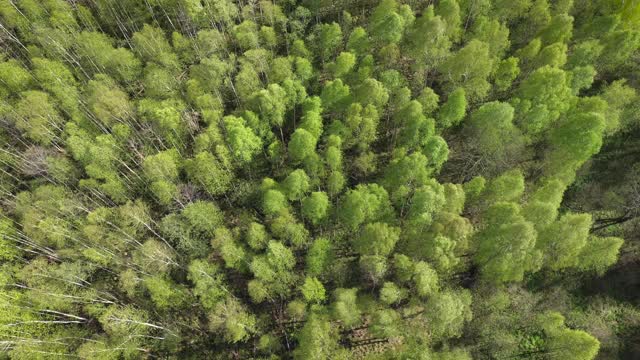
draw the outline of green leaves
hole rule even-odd
[[[205,260],[195,260],[190,263],[188,268],[189,272],[188,276],[195,286],[193,292],[199,299],[203,307],[209,310],[213,309],[220,300],[224,298],[228,291],[225,287],[222,275],[218,273],[218,269],[215,264],[209,263]]]
[[[578,265],[578,256],[581,249],[585,246],[591,226],[592,220],[590,214],[573,214],[569,213],[564,215],[541,233],[538,242],[538,248],[543,250],[545,258],[545,265],[555,270]]]
[[[402,15],[397,12],[398,6],[395,0],[383,0],[375,9],[370,19],[369,28],[372,37],[374,41],[384,43],[397,43],[401,39],[403,32],[406,20]]]
[[[189,178],[201,186],[204,190],[213,195],[219,195],[226,191],[231,185],[232,176],[227,169],[224,169],[218,160],[209,152],[202,152],[197,154],[194,158],[190,159],[185,162],[185,169]]]
[[[265,254],[255,257],[250,264],[250,270],[254,274],[255,278],[248,283],[248,291],[253,300],[259,303],[267,299],[271,299],[279,296],[283,298],[291,291],[290,287],[296,279],[296,275],[291,272],[294,266],[296,261],[292,251],[280,242],[270,241]]]
[[[302,294],[305,299],[308,303],[315,303],[322,302],[325,298],[325,290],[321,282],[316,278],[311,278],[307,277],[301,289]]]
[[[518,116],[520,128],[527,134],[536,135],[544,131],[564,113],[568,110],[571,104],[571,90],[568,83],[566,73],[562,70],[548,66],[544,66],[536,70],[528,77],[524,80],[516,92],[516,97],[512,102],[516,110]]]
[[[438,69],[443,74],[447,82],[447,89],[453,89],[457,87],[462,87],[471,101],[483,99],[488,93],[490,86],[487,80],[493,69],[494,62],[489,53],[489,47],[486,43],[474,39],[456,53],[443,62]]]
[[[223,334],[225,340],[230,343],[235,343],[247,340],[256,330],[256,320],[254,316],[246,310],[244,306],[236,299],[232,297],[228,297],[223,301],[218,303],[214,309],[208,314],[209,322],[209,326],[212,330]]]
[[[466,290],[453,291],[449,290],[438,294],[429,299],[426,306],[428,310],[426,316],[431,325],[430,326],[436,337],[456,337],[460,336],[464,324],[472,319],[472,314],[470,310],[470,306],[472,301],[471,294]]]
[[[475,260],[478,264],[484,278],[489,282],[498,283],[514,281],[522,281],[527,271],[537,270],[542,253],[535,250],[537,234],[532,224],[528,222],[520,215],[518,206],[513,203],[497,203],[487,209],[484,215],[484,229],[477,234],[478,248]]]
[[[232,153],[241,163],[245,163],[251,161],[254,156],[259,152],[262,147],[262,141],[252,130],[252,129],[246,126],[244,119],[232,116],[226,116],[223,120],[224,127],[227,135],[226,138]]]
[[[388,195],[383,188],[376,184],[362,185],[362,184],[353,189],[348,191],[344,196],[341,202],[338,211],[338,215],[343,222],[351,229],[356,229],[358,226],[366,221],[373,221],[383,219],[389,214],[390,206]]]
[[[437,123],[439,128],[445,129],[459,124],[464,117],[466,112],[467,103],[464,88],[458,88],[449,94],[447,101],[442,106],[438,114],[438,119]]]
[[[36,91],[28,91],[21,94],[22,98],[16,105],[14,116],[15,127],[19,129],[30,139],[42,145],[49,145],[58,139],[58,132],[63,123],[63,120],[47,93]]]
[[[299,334],[299,338],[300,346],[294,351],[294,359],[304,359],[317,360],[328,359],[332,357],[338,347],[336,330],[331,325],[325,314],[318,313],[312,313]]]
[[[328,197],[326,193],[322,192],[314,192],[309,196],[302,200],[302,206],[301,210],[304,217],[308,218],[313,224],[317,224],[324,220],[328,214],[328,211],[330,207],[330,202]]]
[[[315,149],[317,141],[313,134],[302,128],[298,128],[293,134],[288,144],[288,152],[291,159],[294,163],[299,163],[303,161],[315,153]]]
[[[627,1],[501,0],[378,1],[368,7],[330,0],[231,1],[171,0],[0,0],[0,16],[4,31],[0,70],[0,188],[2,195],[0,223],[0,357],[20,359],[70,357],[105,359],[170,358],[419,359],[552,358],[592,360],[599,351],[599,342],[585,331],[603,335],[601,357],[619,357],[638,314],[630,305],[620,305],[599,289],[597,276],[605,275],[612,294],[623,272],[606,272],[623,253],[627,266],[637,260],[620,236],[633,233],[638,214],[637,177],[638,90],[639,7]]]
[[[359,253],[363,255],[380,255],[384,256],[389,255],[392,251],[399,238],[400,232],[399,228],[389,226],[385,223],[381,223],[377,222],[368,224],[363,227],[360,233],[354,240],[354,249]]]
[[[170,203],[177,194],[177,187],[175,183],[179,175],[181,159],[177,151],[172,149],[145,158],[143,167],[146,177],[152,182],[150,188],[160,203],[166,205]]]

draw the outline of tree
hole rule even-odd
[[[173,249],[163,242],[153,239],[149,239],[142,244],[133,254],[132,259],[134,264],[144,271],[149,272],[157,272],[164,273],[169,271],[173,267],[177,265],[175,258],[175,250]]]
[[[309,240],[309,232],[305,227],[303,223],[299,222],[292,213],[283,211],[271,222],[271,226],[270,228],[273,235],[283,241],[298,249],[306,247]]]
[[[274,189],[269,189],[264,193],[263,197],[262,208],[263,212],[267,215],[275,215],[279,213],[283,210],[287,208],[287,199],[285,195],[281,191]]]
[[[526,221],[520,213],[519,207],[515,203],[498,202],[488,208],[483,216],[484,229],[477,234],[478,247],[475,259],[479,266],[483,278],[490,282],[499,283],[514,281],[522,281],[526,272],[537,270],[543,253],[535,250],[537,234],[532,224]]]
[[[557,179],[551,179],[543,182],[541,186],[530,194],[526,205],[522,209],[522,214],[528,221],[532,222],[538,231],[542,230],[556,220],[565,189],[565,186]]]
[[[178,189],[175,183],[178,178],[180,170],[180,157],[178,153],[174,148],[154,155],[147,156],[144,160],[143,167],[145,175],[151,183],[150,189],[161,204],[168,205],[174,199],[177,194]]]
[[[376,184],[370,184],[366,185],[360,184],[354,189],[349,190],[343,197],[338,210],[338,217],[351,229],[355,229],[364,222],[371,221],[381,220],[389,216],[390,204],[388,194],[383,188]]]
[[[315,41],[311,41],[317,48],[316,54],[318,53],[322,62],[327,62],[332,58],[342,44],[343,39],[342,30],[339,24],[334,22],[330,24],[322,24],[316,26],[316,35]]]
[[[488,77],[492,73],[494,62],[489,53],[489,46],[485,43],[481,41],[473,39],[457,52],[445,60],[438,68],[441,73],[445,75],[447,89],[453,89],[459,87],[464,88],[466,96],[472,101],[481,100],[486,96],[490,88],[488,81]]]
[[[561,314],[554,312],[550,312],[541,315],[539,320],[543,329],[549,337],[548,344],[543,352],[555,356],[561,356],[568,359],[594,359],[598,351],[600,344],[598,340],[584,331],[569,329],[564,324],[564,318]]]
[[[247,268],[246,258],[245,260],[246,253],[245,248],[236,242],[236,235],[226,227],[219,227],[214,231],[214,235],[211,241],[211,246],[215,251],[216,256],[221,257],[226,267],[232,269],[245,272]]]
[[[499,62],[498,64],[494,76],[494,83],[498,91],[504,91],[508,90],[511,86],[513,82],[518,76],[520,74],[519,61],[518,57],[510,57]]]
[[[189,178],[204,188],[209,193],[213,195],[218,195],[223,193],[230,187],[233,175],[231,174],[229,170],[223,168],[217,159],[210,152],[199,152],[194,158],[190,159],[185,162],[185,169]]]
[[[310,220],[314,224],[318,224],[327,217],[330,205],[329,198],[325,192],[312,192],[311,194],[302,200],[302,208],[301,208],[303,216]]]
[[[406,295],[405,291],[392,282],[385,282],[383,286],[380,290],[379,298],[384,304],[391,305],[403,299]]]
[[[428,161],[425,155],[420,152],[415,152],[408,155],[403,151],[405,149],[400,149],[391,160],[389,164],[385,170],[384,177],[381,182],[390,193],[391,199],[396,203],[401,203],[417,189],[429,183],[431,173],[428,167]]]
[[[384,256],[388,255],[392,252],[395,245],[399,239],[400,229],[395,227],[392,227],[385,223],[376,222],[365,225],[360,232],[360,234],[354,239],[353,244],[354,247],[357,252],[363,255],[380,255]]]
[[[262,140],[253,132],[251,128],[247,127],[243,118],[232,116],[227,116],[223,118],[223,122],[227,137],[226,138],[232,153],[237,160],[243,163],[249,162],[259,151],[262,147]]]
[[[360,270],[365,280],[369,282],[375,286],[377,284],[384,278],[387,273],[388,269],[388,265],[387,258],[383,256],[379,255],[364,255],[359,257],[359,264]]]
[[[134,108],[130,103],[127,94],[110,78],[101,74],[97,74],[93,80],[89,81],[86,91],[87,102],[89,107],[98,120],[102,122],[105,126],[111,126],[115,123],[128,121],[134,112]]]
[[[356,57],[353,53],[349,52],[342,52],[336,59],[334,63],[328,65],[328,67],[333,74],[334,78],[339,78],[343,77],[349,73],[353,68],[356,62]]]
[[[444,21],[446,25],[446,34],[453,42],[457,42],[460,36],[461,32],[461,26],[462,20],[460,14],[460,7],[457,0],[444,0],[439,3],[435,10],[436,15],[441,17]]]
[[[116,48],[113,44],[113,39],[103,33],[91,31],[84,31],[78,34],[74,45],[74,49],[78,55],[81,64],[83,69],[91,74],[104,73],[124,84],[128,84],[139,78],[142,67],[140,60],[136,58],[132,52],[125,48]]]
[[[63,119],[59,114],[55,106],[51,103],[50,98],[46,93],[38,91],[28,91],[21,94],[23,98],[15,105],[15,113],[11,114],[14,119],[15,126],[29,138],[34,141],[42,145],[49,145],[58,139],[58,133],[63,123]]]
[[[435,131],[433,121],[432,119],[427,119],[423,114],[422,104],[415,100],[409,102],[395,114],[394,119],[399,128],[399,132],[397,140],[399,146],[402,146],[406,148],[413,148],[422,145],[425,139],[432,135]]]
[[[315,154],[315,151],[317,140],[313,135],[306,130],[301,128],[297,128],[291,137],[291,139],[288,144],[288,152],[291,158],[294,163],[299,163],[303,161],[313,154]]]
[[[581,270],[591,270],[600,275],[604,274],[605,271],[618,260],[619,252],[624,242],[623,239],[615,237],[599,237],[591,235],[588,239],[585,245],[581,250],[579,255],[578,266]]]
[[[291,172],[283,181],[282,186],[286,193],[290,201],[302,199],[309,189],[309,178],[303,169],[298,169]]]
[[[357,303],[357,289],[355,288],[347,289],[339,288],[335,290],[334,296],[335,300],[332,305],[332,317],[342,322],[347,327],[352,327],[358,324],[361,320],[361,313]]]
[[[565,14],[558,14],[552,18],[548,25],[538,34],[544,44],[551,44],[559,42],[566,42],[570,40],[572,36],[572,32],[574,19],[572,16]]]
[[[267,89],[260,90],[252,94],[248,100],[249,108],[257,114],[259,114],[261,118],[269,122],[273,126],[282,126],[284,119],[284,114],[286,110],[285,104],[286,92],[279,84],[270,84]],[[239,79],[236,76],[236,81]]]
[[[301,288],[302,295],[308,303],[317,303],[322,302],[325,298],[325,290],[321,282],[317,278],[313,277],[307,277],[304,283]]]
[[[503,57],[505,51],[510,47],[509,34],[509,30],[507,26],[496,19],[494,19],[484,16],[480,16],[474,24],[469,37],[483,42],[489,45],[489,55],[495,59],[499,59]],[[511,7],[511,4],[504,7]]]
[[[543,251],[545,266],[555,270],[570,267],[578,266],[579,257],[581,249],[586,245],[592,221],[590,214],[573,214],[569,213],[564,215],[540,233],[536,247]]]
[[[467,102],[464,88],[458,88],[450,93],[447,101],[443,104],[438,113],[437,124],[439,128],[445,129],[460,123],[464,117],[466,112]]]
[[[164,32],[161,29],[144,24],[143,28],[131,37],[134,52],[146,62],[153,62],[167,68],[177,68],[179,63],[177,57],[168,41],[166,40]]]
[[[600,67],[605,71],[609,71],[625,63],[629,58],[640,46],[640,35],[637,31],[625,30],[619,30],[607,34],[602,40],[604,47],[598,60]]]
[[[264,225],[253,221],[246,228],[245,236],[245,240],[251,248],[256,250],[260,250],[265,248],[269,240],[269,235]]]
[[[330,111],[340,111],[344,109],[349,103],[351,99],[350,92],[350,87],[343,83],[342,79],[337,79],[332,81],[328,81],[324,86],[321,93],[322,104]]]
[[[373,336],[380,337],[397,337],[401,334],[401,330],[399,328],[401,317],[395,310],[391,309],[383,309],[375,312],[372,317],[372,323],[369,329]]]
[[[347,148],[355,147],[359,150],[363,151],[368,149],[372,142],[377,139],[377,132],[380,118],[380,114],[374,105],[370,104],[364,107],[358,103],[352,103],[347,109],[344,122],[343,124],[334,122],[335,125],[345,125],[345,129],[340,129],[338,134],[344,141],[344,147]]]
[[[10,219],[4,218],[0,222],[0,259],[10,262],[15,260],[20,256],[20,251],[13,245],[18,239],[18,233],[14,225]]]
[[[143,282],[153,301],[156,307],[161,310],[178,309],[185,305],[186,300],[184,289],[174,283],[170,280],[161,275],[155,275],[144,279]]]
[[[464,324],[472,319],[472,314],[470,308],[472,299],[470,293],[466,290],[459,290],[455,291],[449,290],[437,294],[428,300],[426,306],[427,311],[426,316],[429,322],[429,327],[437,338],[459,337],[463,328]]]
[[[602,137],[605,127],[605,122],[603,116],[597,113],[578,113],[573,114],[562,124],[554,129],[549,140],[551,148],[546,164],[546,174],[557,176],[567,183],[574,178],[575,171],[592,155],[598,152],[602,144]]]
[[[63,63],[53,60],[42,58],[32,58],[33,68],[33,74],[40,86],[54,97],[62,110],[70,116],[75,117],[79,116],[78,111],[79,100],[80,98],[77,81],[71,72]]]
[[[306,269],[308,274],[312,276],[322,276],[328,269],[334,259],[334,253],[332,243],[326,238],[317,238],[311,245],[307,253],[306,260]]]
[[[374,10],[370,19],[369,32],[371,35],[374,42],[383,43],[395,43],[399,42],[402,36],[406,20],[397,12],[398,6],[395,0],[383,0]]]
[[[252,334],[256,332],[256,320],[254,316],[248,312],[240,301],[233,297],[229,296],[223,301],[219,302],[213,310],[209,314],[209,325],[212,330],[222,333],[226,341],[230,343],[235,343],[247,340]]]
[[[429,116],[438,108],[438,104],[441,97],[432,89],[428,87],[422,89],[420,94],[416,100],[419,101],[422,106],[423,112],[425,116]]]
[[[525,190],[524,175],[518,168],[504,173],[488,182],[485,187],[482,196],[487,204],[494,204],[498,202],[518,202],[522,196]]]
[[[354,28],[349,36],[346,47],[348,50],[358,55],[363,55],[367,52],[370,47],[370,42],[369,37],[366,31],[363,27],[358,26]]]
[[[436,272],[428,263],[420,261],[414,265],[414,274],[413,279],[415,286],[416,291],[419,296],[424,297],[428,297],[435,294],[439,291],[439,281],[438,276]]]
[[[181,100],[175,99],[158,100],[146,98],[138,102],[138,113],[142,120],[153,128],[152,136],[156,138],[161,142],[166,143],[168,147],[174,147],[179,149],[184,146],[184,138],[187,131],[183,118],[186,105]]]
[[[5,97],[8,95],[16,95],[32,87],[33,85],[33,79],[27,70],[15,59],[11,59],[0,63],[0,78],[4,86],[0,93]]]
[[[295,265],[295,258],[291,250],[281,243],[276,241],[269,241],[266,254],[254,257],[249,267],[255,278],[248,283],[249,294],[256,303],[260,303],[268,298],[284,297],[291,291],[291,287],[296,279],[296,275],[291,271]]]
[[[121,339],[125,339],[130,336],[134,335],[141,336],[147,335],[155,328],[159,328],[159,326],[149,322],[149,315],[143,310],[137,309],[131,306],[122,306],[112,305],[107,308],[100,317],[99,320],[105,331],[110,336]]]
[[[331,358],[335,353],[338,347],[337,338],[337,334],[324,314],[312,312],[299,334],[299,338],[300,346],[294,351],[294,359],[305,359],[318,360]]]
[[[372,78],[366,78],[356,90],[354,96],[354,100],[366,106],[370,104],[378,107],[382,107],[388,102],[389,96],[388,92],[382,83]]]
[[[215,264],[210,263],[205,260],[198,259],[191,262],[188,268],[189,273],[188,277],[195,285],[193,292],[199,299],[203,307],[208,310],[213,310],[218,302],[223,300],[228,291],[225,287],[223,276],[219,273],[218,268]]]
[[[562,114],[568,110],[570,105],[571,91],[567,81],[566,74],[563,70],[557,69],[549,66],[545,66],[536,70],[521,83],[512,102],[519,120],[519,126],[525,134],[529,134],[534,136],[544,131],[552,125]]]
[[[553,67],[560,68],[566,63],[567,59],[567,45],[559,42],[543,47],[533,60],[532,64],[529,66],[538,67],[548,66]]]
[[[192,202],[186,205],[182,211],[181,215],[187,222],[195,233],[206,237],[214,235],[216,229],[224,224],[224,215],[215,202],[198,200],[199,201]]]
[[[636,90],[626,85],[625,80],[617,80],[608,85],[601,96],[608,104],[607,110],[605,115],[606,123],[606,132],[611,133],[616,131],[619,129],[624,129],[628,127],[627,117],[621,114],[628,114],[630,109],[626,105],[630,104],[638,95]]]
[[[437,67],[449,54],[451,42],[447,34],[447,25],[441,17],[435,15],[433,7],[429,6],[423,12],[421,16],[417,18],[412,26],[407,31],[405,45],[410,56],[414,59],[416,63],[426,68],[431,69]],[[432,34],[428,37],[422,36],[425,34]]]
[[[467,133],[473,140],[470,141],[472,149],[478,153],[481,159],[485,159],[485,162],[491,166],[495,166],[520,157],[522,153],[525,139],[520,131],[513,123],[514,116],[515,112],[513,107],[506,103],[494,102],[484,104],[472,113],[467,124],[465,124]],[[508,143],[501,140],[506,138],[512,139]],[[499,165],[498,169],[505,169]]]

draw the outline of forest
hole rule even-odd
[[[0,0],[0,360],[60,359],[117,360],[141,359],[386,360],[579,360],[640,359],[640,0]]]

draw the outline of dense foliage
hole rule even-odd
[[[640,2],[624,0],[0,0],[0,358],[17,359],[391,359],[424,360],[510,359],[607,359],[640,357],[640,285],[623,280],[640,274],[640,258],[636,246],[640,233]]]

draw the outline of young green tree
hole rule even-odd
[[[223,168],[219,161],[209,152],[200,152],[193,159],[186,160],[185,165],[186,172],[190,179],[200,186],[211,195],[220,195],[230,188],[233,175],[230,170]]]
[[[313,192],[302,200],[302,208],[301,208],[303,216],[308,219],[314,224],[317,224],[324,220],[327,217],[330,206],[329,198],[325,192]]]
[[[332,358],[335,354],[339,346],[337,340],[336,328],[332,327],[325,314],[313,312],[309,317],[299,334],[299,338],[300,346],[294,351],[294,359],[305,359],[318,360]]]
[[[483,99],[488,93],[491,86],[488,81],[488,77],[493,71],[494,62],[489,53],[489,45],[476,39],[470,41],[467,45],[445,60],[437,69],[443,74],[446,81],[446,89],[454,89],[458,87],[462,87],[470,101],[475,101]]]
[[[392,227],[385,223],[376,222],[365,225],[358,236],[353,241],[354,248],[359,254],[366,255],[380,255],[384,256],[388,255],[392,252],[395,245],[399,239],[400,229],[395,227]]]
[[[262,140],[254,133],[250,127],[246,126],[245,120],[243,118],[232,116],[227,116],[223,118],[223,123],[226,134],[227,143],[231,149],[232,154],[239,162],[243,163],[250,162],[255,155],[259,152],[262,147]]]
[[[14,114],[9,113],[17,129],[24,133],[26,137],[35,142],[42,145],[49,145],[58,139],[58,135],[62,126],[64,121],[51,101],[48,94],[40,91],[28,91],[21,93],[22,98],[15,106]]]
[[[269,241],[266,253],[255,257],[250,264],[250,269],[255,278],[248,283],[248,290],[251,297],[254,302],[259,303],[269,299],[280,297],[284,298],[287,294],[291,292],[291,287],[296,280],[296,275],[291,271],[295,265],[296,260],[291,250],[281,243],[276,241]]]
[[[456,90],[452,91],[446,101],[441,107],[439,111],[436,124],[437,124],[438,128],[445,129],[460,123],[465,116],[467,104],[466,95],[464,88],[457,88]]]
[[[475,258],[484,279],[493,283],[515,282],[522,281],[526,272],[537,270],[543,253],[536,251],[536,240],[537,234],[532,224],[526,221],[520,213],[520,209],[515,203],[498,202],[487,209],[483,215],[483,221],[484,229],[475,235],[479,246]]]

